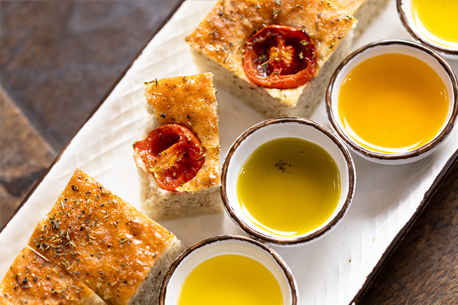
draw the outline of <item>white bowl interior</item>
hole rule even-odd
[[[350,190],[349,177],[347,162],[341,150],[331,138],[326,134],[313,125],[294,122],[282,122],[265,126],[256,130],[245,138],[230,159],[227,171],[227,179],[226,183],[228,203],[238,218],[255,231],[259,232],[270,237],[275,240],[292,240],[304,236],[310,235],[324,227],[335,218],[344,206],[348,194]],[[341,184],[341,195],[337,206],[330,218],[323,224],[319,227],[302,235],[292,237],[288,237],[276,235],[256,225],[243,211],[239,202],[237,191],[237,182],[241,169],[246,161],[259,146],[276,138],[293,137],[302,139],[318,145],[328,152],[335,161],[340,174]]]
[[[413,9],[412,0],[403,0],[400,7],[404,14],[407,20],[408,25],[413,32],[424,41],[429,43],[433,47],[447,50],[452,51],[458,51],[458,43],[454,42],[447,41],[440,38],[431,33],[422,23],[419,18],[416,11]],[[416,36],[412,38],[417,39]]]
[[[438,60],[426,52],[419,48],[410,46],[409,45],[394,43],[396,44],[381,44],[375,45],[364,50],[351,59],[339,72],[332,87],[331,97],[332,101],[331,106],[331,110],[333,114],[334,122],[338,127],[339,131],[347,136],[348,139],[356,146],[363,150],[369,151],[369,149],[363,147],[353,140],[353,139],[347,132],[342,121],[341,122],[338,109],[339,101],[339,93],[341,85],[348,73],[360,63],[370,58],[380,55],[390,53],[398,53],[412,56],[421,60],[433,68],[443,81],[445,85],[449,99],[448,111],[447,116],[440,130],[430,142],[437,138],[446,126],[452,115],[455,102],[455,97],[453,91],[453,85],[449,75],[445,69]],[[393,154],[389,154],[377,153],[381,155],[395,155]],[[402,160],[400,163],[404,163]]]
[[[174,305],[178,304],[181,288],[184,281],[190,272],[200,264],[209,259],[216,256],[228,254],[242,255],[248,257],[257,261],[266,267],[274,276],[279,284],[283,297],[283,304],[292,304],[293,298],[293,290],[283,269],[270,253],[263,248],[252,242],[236,239],[223,239],[205,245],[194,250],[182,260],[174,271],[168,283],[165,298],[165,305]]]

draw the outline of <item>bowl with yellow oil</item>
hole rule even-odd
[[[239,227],[252,236],[271,244],[282,246],[295,246],[315,241],[331,231],[343,218],[349,207],[353,197],[356,177],[353,160],[346,146],[329,129],[314,121],[300,118],[282,118],[263,121],[246,130],[231,146],[222,167],[222,198],[226,212]]]
[[[336,70],[331,79],[326,94],[326,105],[328,117],[332,127],[353,151],[369,161],[385,164],[405,164],[425,158],[439,148],[446,140],[455,123],[457,115],[457,79],[451,67],[438,53],[417,43],[400,40],[385,40],[366,45],[348,56]]]
[[[458,0],[397,0],[397,8],[401,21],[411,37],[417,41],[434,49],[448,58],[454,59],[458,59],[458,33],[456,23],[458,12]]]
[[[235,235],[221,235],[200,241],[187,249],[180,256],[173,264],[165,276],[160,292],[159,305],[231,305],[235,304],[242,305],[298,305],[298,291],[296,282],[290,269],[284,261],[273,249],[262,243],[247,237]]]

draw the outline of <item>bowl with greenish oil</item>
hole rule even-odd
[[[159,305],[212,305],[216,304],[221,305],[298,305],[298,291],[296,282],[290,269],[281,257],[269,246],[248,237],[233,235],[220,235],[200,241],[185,250],[171,266],[164,278],[159,297]]]
[[[222,197],[226,211],[233,221],[247,233],[268,243],[283,246],[301,245],[318,239],[331,231],[343,218],[351,203],[354,194],[356,177],[353,159],[345,145],[328,128],[311,120],[299,118],[283,118],[263,121],[244,132],[231,146],[224,162],[222,172]]]

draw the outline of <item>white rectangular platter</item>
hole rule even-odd
[[[7,269],[18,253],[26,244],[36,224],[49,211],[77,167],[83,170],[113,192],[140,210],[138,176],[132,156],[132,144],[141,134],[146,120],[145,99],[143,95],[143,82],[167,77],[197,74],[201,72],[194,63],[189,46],[182,40],[206,15],[215,1],[185,1],[171,19],[150,42],[109,96],[73,139],[42,181],[0,234],[0,279],[5,275]],[[299,286],[300,304],[350,304],[369,279],[377,265],[396,241],[408,223],[417,216],[425,199],[458,155],[458,133],[455,127],[448,142],[432,155],[414,164],[395,166],[387,166],[370,163],[354,155],[357,173],[357,184],[355,197],[350,210],[338,227],[328,235],[312,244],[293,248],[275,248],[291,267]],[[234,140],[247,128],[263,120],[260,115],[240,102],[228,92],[218,88],[219,117],[222,159]],[[188,246],[207,237],[228,233],[243,234],[224,213],[160,222]],[[396,38],[410,40],[398,17],[394,0],[390,0],[387,6],[354,45],[354,49],[376,40]],[[329,127],[323,101],[311,118]],[[458,72],[458,62],[450,62],[454,69]]]

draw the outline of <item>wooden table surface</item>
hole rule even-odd
[[[0,3],[0,157],[0,227],[4,226],[32,187],[75,134],[139,52],[175,9],[180,0],[126,1],[2,1]],[[414,224],[397,247],[383,263],[369,288],[362,293],[356,304],[458,304],[458,165],[455,164]]]

